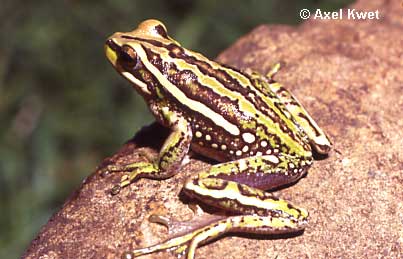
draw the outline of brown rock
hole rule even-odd
[[[264,73],[276,62],[283,62],[282,68],[275,78],[293,92],[334,142],[334,149],[328,158],[316,161],[305,178],[289,188],[279,191],[279,196],[307,208],[310,212],[310,224],[303,234],[292,238],[230,236],[197,249],[197,258],[403,258],[403,114],[403,36],[402,1],[373,1],[358,1],[352,8],[369,11],[379,10],[380,20],[372,20],[309,20],[298,27],[280,26],[260,26],[242,38],[218,57],[220,61],[241,68],[251,68]],[[142,179],[123,190],[118,196],[110,196],[109,189],[120,180],[118,174],[102,178],[97,171],[86,179],[82,185],[66,202],[60,211],[53,216],[32,242],[22,258],[119,258],[122,251],[156,243],[166,236],[166,228],[146,221],[148,216],[155,213],[164,214],[177,219],[191,218],[192,213],[178,196],[182,183],[191,173],[207,164],[198,160],[193,160],[179,174],[167,180],[157,181]],[[139,160],[137,147],[152,140],[156,134],[163,139],[167,133],[154,125],[148,133],[141,133],[121,149],[109,162],[123,163]],[[169,253],[158,253],[141,258],[177,258]],[[145,148],[149,152],[156,153],[155,149]]]

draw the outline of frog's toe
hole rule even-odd
[[[202,208],[201,208],[199,204],[195,203],[192,203],[187,206],[191,209],[195,216],[201,216],[205,214],[205,213]]]
[[[165,226],[169,230],[173,223],[173,221],[169,218],[168,217],[154,214],[150,216],[148,220],[153,223],[157,223]]]
[[[106,177],[117,170],[115,170],[116,166],[114,165],[108,165],[106,166],[100,170],[100,173],[101,177]]]
[[[119,194],[122,188],[119,184],[114,186],[113,186],[110,191],[110,192],[112,195],[116,195]]]
[[[129,175],[123,175],[121,179],[119,184],[117,184],[111,188],[110,192],[112,195],[116,195],[120,193],[121,189],[128,185],[132,182],[130,179]]]
[[[121,256],[121,259],[132,259],[136,256],[132,253],[133,252],[128,251],[124,252]]]
[[[170,236],[174,236],[183,235],[183,228],[187,229],[192,225],[187,222],[188,221],[181,222],[183,221],[177,221],[170,218],[169,217],[155,214],[153,214],[148,218],[149,222],[154,223],[160,224],[166,227],[168,231],[168,235]]]

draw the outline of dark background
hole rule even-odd
[[[0,258],[18,258],[40,228],[61,205],[66,198],[100,162],[105,157],[112,154],[142,126],[154,121],[143,101],[115,71],[106,60],[103,51],[103,44],[106,38],[116,31],[128,31],[134,29],[143,19],[156,18],[164,22],[171,36],[188,48],[204,53],[208,57],[213,58],[237,39],[260,24],[297,24],[303,22],[298,13],[303,7],[312,10],[319,8],[323,11],[336,10],[352,2],[347,0],[259,1],[244,0],[228,1],[149,0],[145,1],[126,0],[110,1],[51,1],[47,0],[25,1],[2,0],[0,6],[0,184]]]

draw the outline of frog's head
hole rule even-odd
[[[105,52],[108,59],[118,72],[131,82],[136,89],[146,98],[151,98],[155,93],[155,89],[154,85],[157,83],[155,77],[158,73],[157,69],[162,69],[161,67],[157,68],[158,65],[161,66],[161,61],[156,59],[157,54],[160,56],[168,50],[163,46],[172,45],[180,46],[177,42],[168,36],[166,27],[160,22],[156,20],[146,20],[139,25],[135,30],[126,33],[118,32],[109,37],[105,44]]]

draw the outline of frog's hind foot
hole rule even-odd
[[[177,255],[186,254],[186,259],[193,259],[194,257],[195,250],[200,242],[208,241],[210,235],[203,235],[206,231],[210,232],[212,228],[216,228],[216,224],[222,225],[228,217],[217,215],[205,214],[202,216],[197,216],[188,221],[176,221],[164,216],[156,215],[152,215],[148,218],[150,222],[162,224],[168,228],[169,238],[165,241],[161,243],[148,247],[136,249],[132,251],[123,253],[122,259],[130,259],[139,256],[165,250],[168,251],[172,251]],[[220,235],[220,232],[213,232],[216,233]]]
[[[154,214],[148,218],[149,222],[153,223],[157,223],[165,226],[168,230],[168,236],[171,238],[179,236],[182,236],[201,228],[225,217],[226,216],[203,213],[201,209],[196,204],[192,209],[195,215],[192,219],[185,221],[178,221],[165,216],[158,215]]]
[[[193,225],[193,230],[183,231],[161,243],[148,247],[136,249],[130,252],[127,252],[122,255],[122,259],[131,259],[135,257],[160,251],[174,251],[174,253],[184,255],[186,259],[194,259],[196,248],[200,245],[215,239],[224,234],[230,232],[241,232],[261,234],[274,234],[290,232],[302,229],[306,226],[306,221],[297,222],[285,217],[283,218],[279,217],[252,215],[221,216],[215,215],[208,215],[211,220],[201,223],[197,223],[193,220],[185,222],[177,222],[173,224],[182,224]],[[172,226],[173,221],[167,221],[166,217],[155,216],[154,221]]]

